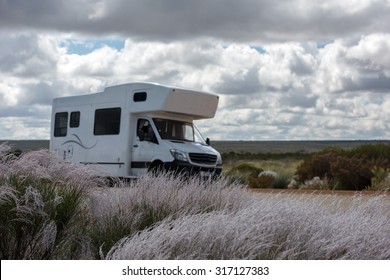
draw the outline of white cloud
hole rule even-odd
[[[307,52],[303,47],[303,46],[297,43],[286,43],[284,44],[272,45],[265,47],[265,53],[262,57],[261,61],[262,65],[259,72],[259,77],[262,85],[279,90],[292,87],[295,88],[300,88],[305,86],[305,80],[304,76],[311,74],[316,66],[316,60],[311,53]]]
[[[375,33],[362,37],[358,44],[350,48],[347,56],[349,59],[356,60],[360,68],[367,71],[374,72],[383,71],[386,76],[390,78],[390,56],[388,55],[390,52],[390,34],[379,33]]]
[[[350,139],[389,138],[390,117],[387,112],[390,104],[390,32],[389,1],[271,1],[183,1],[169,0],[159,4],[151,1],[83,1],[76,11],[71,0],[56,5],[42,0],[32,3],[28,1],[4,1],[0,3],[0,81],[0,138],[48,138],[51,100],[55,97],[101,91],[105,86],[134,81],[149,81],[188,87],[220,94],[220,104],[215,120],[200,121],[199,125],[206,136],[216,139]],[[104,44],[113,38],[118,41]],[[78,45],[83,51],[74,51]]]

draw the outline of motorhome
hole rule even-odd
[[[219,96],[209,93],[151,83],[130,83],[105,88],[103,92],[82,95],[57,98],[53,99],[50,144],[50,150],[59,154],[66,161],[88,165],[94,165],[110,176],[125,178],[138,177],[152,170],[177,170],[188,174],[219,175],[222,169],[222,161],[221,156],[202,136],[194,124],[194,120],[213,118],[216,112]]]

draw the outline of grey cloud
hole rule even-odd
[[[110,1],[107,5],[107,11],[106,16],[89,26],[92,32],[103,30],[110,32],[118,31],[123,34],[151,38],[156,38],[160,40],[207,36],[236,41],[237,40],[253,41],[264,40],[296,40],[300,38],[328,38],[332,36],[340,36],[362,30],[388,30],[389,24],[388,13],[389,7],[380,2],[376,2],[359,13],[349,14],[342,10],[335,8],[325,11],[319,6],[313,6],[309,16],[304,6],[300,9],[296,8],[299,2],[284,0],[280,1],[250,0],[214,0],[184,1],[170,0],[157,2],[152,0]],[[374,12],[376,17],[371,17]]]
[[[385,1],[372,1],[365,8],[352,13],[334,3],[328,7],[324,7],[323,2],[281,0],[277,1],[257,0],[200,0],[196,1],[176,0],[155,1],[151,0],[108,0],[102,1],[86,0],[81,2],[74,0],[58,1],[40,0],[36,1],[22,0],[1,0],[0,5],[0,25],[7,28],[34,28],[75,32],[84,32],[92,34],[119,33],[123,35],[156,40],[172,40],[197,37],[211,37],[234,41],[281,41],[290,40],[297,41],[303,39],[317,40],[369,32],[373,30],[386,32],[390,28],[389,7]]]
[[[303,76],[312,74],[314,71],[313,67],[305,61],[300,57],[298,57],[295,53],[296,58],[291,63],[290,67],[291,71],[295,73],[300,76]]]
[[[239,95],[244,95],[251,94],[259,92],[262,88],[259,80],[258,75],[257,69],[253,68],[248,70],[244,76],[238,76],[233,74],[227,73],[222,74],[221,80],[212,87],[212,91],[219,92],[224,94]]]
[[[38,38],[36,34],[17,34],[10,36],[9,34],[5,35],[0,34],[0,73],[4,73],[22,77],[32,77],[36,78],[48,72],[52,72],[55,68],[56,58],[50,55],[48,51],[39,46]]]
[[[389,93],[390,95],[390,77],[388,77],[382,74],[376,74],[374,75],[362,75],[357,79],[345,78],[342,80],[343,84],[343,90],[341,91],[365,91],[376,92]]]
[[[46,121],[47,123],[47,118],[50,113],[51,108],[48,106],[40,106],[24,105],[20,105],[22,106],[12,107],[5,107],[1,108],[0,113],[0,119],[5,118],[14,117],[30,119],[31,117],[31,121],[35,122]],[[35,116],[32,119],[31,116]]]
[[[281,98],[280,101],[282,106],[291,107],[309,108],[313,108],[316,106],[316,102],[318,98],[318,96],[311,95],[306,91],[302,91],[296,90],[294,91],[285,93]]]
[[[36,83],[30,84],[25,84],[22,86],[23,98],[20,98],[18,105],[24,106],[31,105],[37,105],[35,104],[44,105],[51,105],[53,97],[59,93],[54,92],[60,87],[57,85],[49,84],[45,82],[40,82]]]
[[[43,0],[30,1],[28,0],[0,0],[0,27],[8,29],[42,29],[49,30],[72,31],[81,31],[87,27],[88,27],[88,13],[92,11],[94,1],[84,0],[86,1],[68,0],[57,1]]]

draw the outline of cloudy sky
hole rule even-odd
[[[48,139],[50,134],[50,115],[52,99],[59,96],[83,94],[103,90],[106,86],[136,81],[147,81],[186,87],[217,93],[221,98],[215,119],[197,122],[204,135],[216,140],[287,140],[390,139],[390,0],[144,0],[0,0],[0,139]]]

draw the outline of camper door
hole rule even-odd
[[[131,160],[132,174],[134,176],[139,176],[146,173],[155,156],[159,153],[159,148],[160,148],[155,128],[150,120],[145,118],[138,118],[137,123],[136,129],[136,133],[134,133],[134,137],[132,151],[132,162]]]

